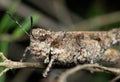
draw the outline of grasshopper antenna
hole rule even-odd
[[[30,20],[31,24],[30,29],[30,33],[35,40],[33,33],[32,35],[33,22],[33,17],[31,15]]]
[[[22,29],[22,25],[9,13],[7,13],[10,18],[23,30],[28,36],[30,36],[28,32],[23,28]]]

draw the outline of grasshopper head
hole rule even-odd
[[[30,40],[31,54],[35,56],[36,58],[40,60],[44,60],[44,59],[48,58],[48,56],[50,52],[50,43],[49,43],[52,39],[51,34],[49,33],[52,33],[43,29],[37,28],[32,30],[32,35],[30,36]]]

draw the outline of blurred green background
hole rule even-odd
[[[7,13],[9,13],[15,17],[15,19],[19,21],[19,22],[25,30],[29,33],[30,29],[30,16],[33,16],[34,26],[36,29],[37,27],[55,31],[60,31],[60,30],[64,31],[81,30],[87,30],[91,31],[91,30],[95,31],[104,30],[109,30],[113,28],[119,28],[120,24],[120,9],[119,0],[0,0],[0,52],[3,52],[5,56],[12,60],[19,61],[22,57],[23,52],[24,54],[24,50],[29,44],[29,36],[27,36],[15,22],[11,20]],[[38,70],[37,71],[32,69],[27,69],[19,70],[21,69],[17,70],[14,70],[10,71],[5,75],[1,77],[0,78],[0,82],[54,82],[55,76],[58,72],[55,71],[51,72],[49,77],[45,79],[42,78],[40,73],[42,72]],[[115,76],[111,74],[101,73],[96,73],[92,74],[85,72],[84,73],[80,73],[79,72],[78,77],[70,77],[73,79],[68,82],[76,82],[74,81],[81,82],[108,82]],[[29,54],[28,59],[32,58]],[[1,72],[4,68],[0,68]],[[85,78],[83,77],[87,77],[87,79]]]

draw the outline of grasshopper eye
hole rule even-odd
[[[39,40],[41,41],[45,41],[47,37],[47,34],[42,33],[41,35],[40,33]]]
[[[37,28],[38,29],[33,29],[32,32],[33,35],[35,40],[44,41],[46,40],[48,34],[47,34],[45,30]]]

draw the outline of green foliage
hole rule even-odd
[[[23,30],[20,29],[22,28],[17,27],[16,28],[13,32],[12,34],[14,38],[19,38],[25,34]],[[31,26],[30,22],[30,18],[29,16],[26,20],[21,23],[21,24],[24,30],[25,28],[26,31],[30,29],[30,24]],[[39,17],[40,16],[36,13],[32,15],[33,17],[33,23],[34,25],[36,21],[37,22]]]
[[[14,24],[15,26],[15,24],[11,22],[12,23],[8,23],[10,22],[9,18],[7,14],[5,14],[0,22],[0,33],[8,32],[7,31],[11,28],[9,27],[13,27]],[[20,2],[13,2],[11,6],[8,10],[7,12],[12,13],[10,14],[14,14],[15,11],[17,6],[19,3]]]
[[[11,20],[9,16],[6,14],[5,13],[0,22],[0,35],[8,34],[9,30],[13,30],[11,34],[14,39],[17,39],[21,37],[25,34],[23,30],[20,28],[19,29],[18,24],[17,26],[15,22]],[[0,41],[0,52],[1,52],[5,53],[3,54],[7,56],[7,54],[8,46],[10,42],[8,41]],[[19,24],[22,24],[23,29],[25,29],[27,32],[30,28],[30,18],[28,15],[27,19],[24,19],[26,20]],[[7,12],[13,15],[15,11],[18,4],[19,4],[19,0],[18,2],[14,2],[12,6],[7,10]],[[39,19],[38,13],[35,13],[30,16],[34,16],[33,17],[34,25],[36,21],[37,23],[38,17]],[[1,78],[0,76],[0,82],[4,82],[5,80],[5,76],[4,74]],[[18,17],[14,17],[19,21],[20,21],[20,18]],[[5,68],[0,67],[0,71],[1,71]],[[14,30],[12,29],[15,28]],[[15,27],[16,25],[17,27]]]
[[[0,34],[5,33],[11,28],[9,27],[13,27],[14,24],[13,23],[9,23],[9,20],[7,14],[5,14],[1,20],[0,23]],[[1,41],[0,44],[0,51],[3,52],[7,57],[7,51],[9,42],[7,41]],[[13,2],[12,6],[8,9],[8,13],[9,11],[12,15],[13,14],[18,4],[18,2]],[[5,76],[4,74],[1,78],[0,76],[0,82],[4,82],[5,80]],[[0,68],[0,72],[1,71],[5,68]]]
[[[103,10],[102,6],[100,2],[99,4],[100,0],[94,0],[94,1],[90,7],[86,16],[87,18],[96,16],[104,13],[104,8]]]

